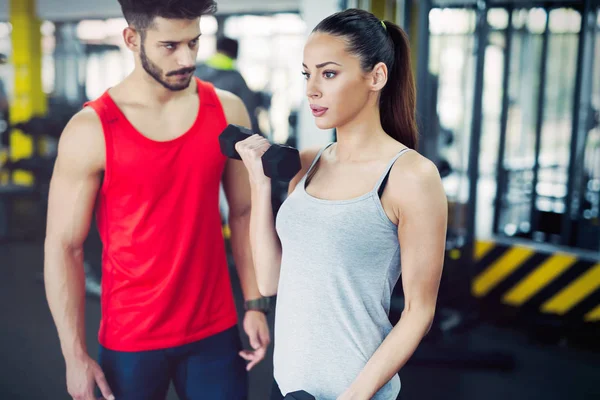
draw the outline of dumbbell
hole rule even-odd
[[[265,175],[275,180],[282,181],[290,181],[301,169],[301,164],[298,150],[292,147],[278,144],[271,144],[271,146],[263,155],[261,159]],[[242,160],[235,148],[236,143],[246,139],[255,133],[243,127],[233,124],[229,124],[225,130],[219,135],[219,140],[221,152],[226,156],[233,159]]]
[[[301,391],[297,391],[289,393],[284,397],[284,400],[316,400],[316,398],[312,395],[306,392],[307,391],[299,390]]]

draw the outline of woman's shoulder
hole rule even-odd
[[[415,150],[404,147],[400,149],[401,155],[396,162],[395,162],[391,172],[390,177],[395,176],[400,178],[419,181],[423,179],[430,179],[439,178],[439,173],[437,168],[433,162]]]
[[[300,151],[300,156],[302,167],[302,169],[306,172],[318,154],[324,147],[325,146],[316,146],[308,148],[307,148]]]
[[[397,205],[405,205],[423,203],[429,200],[445,201],[445,193],[439,172],[435,164],[430,160],[414,150],[409,150],[400,156],[394,164],[390,172],[388,183],[388,187],[391,197]]]
[[[288,194],[292,192],[297,184],[307,172],[318,153],[323,149],[323,145],[319,147],[310,147],[299,151],[300,158],[301,164],[301,169],[291,181],[290,180]]]

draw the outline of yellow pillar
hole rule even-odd
[[[384,20],[384,19],[393,22],[398,23],[398,21],[395,21],[395,14],[396,0],[371,0],[371,8],[370,12],[377,16],[379,19]]]
[[[409,0],[411,3],[409,18],[409,27],[403,27],[408,35],[410,39],[412,68],[416,78],[416,74],[418,51],[419,42],[418,38],[419,28],[419,2],[414,0]],[[380,19],[388,20],[402,26],[402,21],[396,21],[396,12],[397,2],[393,0],[372,0],[370,11]]]
[[[416,80],[417,72],[417,67],[419,44],[419,18],[420,6],[418,1],[412,1],[411,4],[409,16],[409,25],[407,33],[409,35],[409,39],[411,48],[411,59],[413,72]],[[426,66],[422,68],[429,68]]]
[[[12,124],[29,120],[33,116],[46,114],[47,108],[46,97],[42,88],[42,44],[41,23],[36,14],[35,0],[10,0],[10,21],[12,25],[12,61],[14,69],[14,95],[11,100],[10,113],[10,119]],[[34,153],[34,143],[31,137],[13,129],[10,140],[11,153],[11,159],[16,160],[29,157]],[[31,184],[33,177],[28,173],[17,171],[13,177],[16,183]]]

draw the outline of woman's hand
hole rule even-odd
[[[268,140],[257,134],[255,134],[244,140],[236,143],[235,148],[242,160],[248,172],[251,186],[259,186],[267,184],[270,184],[270,179],[265,175],[261,158],[265,152],[269,149],[271,145]]]
[[[352,390],[348,389],[343,393],[339,396],[338,396],[336,400],[366,400],[365,396],[361,397]]]

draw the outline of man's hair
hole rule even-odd
[[[147,29],[151,27],[155,18],[160,17],[170,19],[195,19],[205,15],[215,14],[217,7],[214,0],[118,0],[121,6],[122,12],[129,25],[139,31],[143,34]]]
[[[224,53],[229,56],[233,59],[237,59],[238,55],[238,41],[227,37],[221,37],[217,39],[216,47],[217,51]]]

